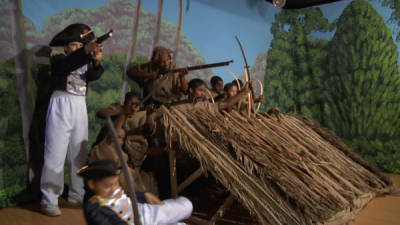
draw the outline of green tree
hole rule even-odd
[[[0,135],[0,207],[5,207],[11,204],[16,204],[15,197],[25,190],[26,190],[27,176],[27,166],[23,140],[22,135],[22,129],[21,116],[18,103],[18,95],[17,82],[15,78],[15,65],[12,61],[6,60],[0,60],[0,72],[2,75],[0,79],[1,88],[0,86]]]
[[[400,164],[388,166],[395,155],[399,156],[398,150],[393,147],[399,146],[398,138],[400,134],[400,121],[398,116],[400,105],[399,81],[397,63],[398,54],[396,45],[392,38],[390,30],[381,17],[370,4],[363,0],[354,0],[343,12],[338,21],[336,33],[329,45],[330,54],[327,63],[327,76],[324,83],[326,100],[325,111],[329,119],[328,126],[334,130],[337,135],[343,138],[365,158],[386,170],[393,171],[400,168]],[[398,162],[399,158],[393,160]]]
[[[323,15],[319,8],[291,11],[285,10],[275,15],[275,21],[272,25],[271,30],[274,38],[271,42],[271,48],[268,53],[266,74],[264,78],[264,94],[266,98],[266,103],[261,110],[265,110],[274,107],[279,107],[284,110],[296,103],[299,114],[304,114],[321,121],[323,119],[322,115],[323,107],[321,92],[321,78],[324,74],[322,69],[327,53],[325,49],[328,41],[317,39],[311,36],[313,32],[325,32],[329,30],[330,26],[329,22]]]

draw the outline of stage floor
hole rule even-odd
[[[85,224],[82,210],[76,209],[62,208],[62,216],[56,217],[49,217],[42,215],[39,211],[38,205],[33,204],[31,205],[27,205],[23,207],[16,207],[0,209],[0,224],[5,225],[78,225]],[[400,194],[398,195],[390,195],[381,197],[377,197],[370,201],[366,207],[362,210],[354,221],[354,225],[400,225]],[[397,187],[400,187],[400,174],[391,174],[390,177]],[[230,223],[229,220],[224,220],[223,224],[235,224],[233,221]]]

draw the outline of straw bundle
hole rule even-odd
[[[236,112],[228,113],[213,113],[202,109],[188,110],[162,107],[165,136],[168,144],[176,143],[183,149],[199,160],[202,167],[210,172],[247,207],[251,212],[257,216],[259,223],[276,225],[285,224],[347,224],[353,219],[357,212],[376,194],[380,194],[392,191],[393,187],[391,181],[349,150],[340,140],[311,120],[304,117],[281,114],[279,122],[267,116],[246,117]]]

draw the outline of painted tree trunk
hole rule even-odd
[[[136,0],[135,5],[135,9],[133,18],[132,33],[131,32],[132,37],[128,50],[126,57],[125,67],[124,72],[125,70],[124,76],[123,83],[121,100],[121,104],[123,104],[125,96],[125,95],[129,90],[130,89],[129,84],[129,79],[126,74],[126,72],[131,63],[132,59],[134,59],[134,57],[136,53],[136,45],[138,33],[139,22],[141,5],[141,0]]]
[[[157,13],[156,18],[156,28],[153,40],[153,44],[152,49],[158,45],[159,45],[160,36],[162,20],[162,14],[163,4],[163,0],[159,0],[158,3]]]
[[[177,29],[175,41],[175,46],[174,51],[173,60],[172,60],[175,65],[176,63],[178,53],[180,40],[180,36],[182,24],[182,0],[177,0],[179,1],[178,5],[179,3],[178,14],[179,12],[177,24]]]
[[[29,147],[30,149],[29,133],[32,119],[34,98],[33,91],[33,82],[28,54],[28,50],[26,46],[26,37],[24,27],[24,18],[22,13],[22,9],[21,0],[9,0],[9,11],[11,19],[11,39],[14,51],[14,59],[16,70],[16,76],[18,92],[18,97],[22,122],[23,137],[26,155],[26,158],[29,159]]]

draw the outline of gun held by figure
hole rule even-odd
[[[171,69],[169,70],[160,72],[160,74],[165,74],[178,72],[186,69],[189,71],[203,69],[211,68],[215,67],[226,66],[233,62],[233,60],[228,60],[230,61],[218,62],[220,63],[205,64],[193,66],[180,68]]]
[[[96,43],[100,44],[101,43],[111,37],[112,37],[112,33],[113,31],[111,28],[110,31],[101,36],[97,38]]]
[[[211,68],[215,67],[226,66],[233,62],[233,60],[228,60],[230,61],[226,61],[217,63],[198,65],[189,67],[179,68],[169,70],[162,72],[159,73],[161,74],[170,74],[178,72],[186,69],[189,71],[202,69]],[[164,76],[158,86],[159,87],[154,88],[150,93],[141,100],[140,105],[143,105],[143,103],[150,99],[153,94],[159,89],[161,89],[162,85],[162,83],[166,81],[166,77],[168,77],[169,76]]]
[[[113,30],[111,28],[110,31],[97,38],[96,43],[100,44],[101,43],[107,39],[113,36],[112,35]],[[80,35],[80,39],[81,37],[82,39],[94,31],[92,30],[90,30],[90,31]]]

